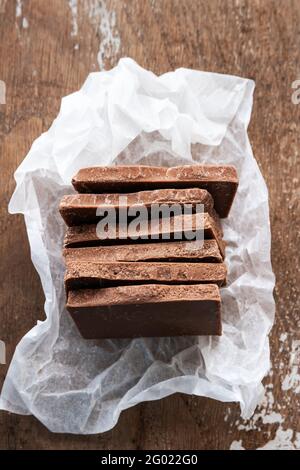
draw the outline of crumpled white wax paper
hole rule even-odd
[[[91,73],[79,91],[63,98],[60,111],[51,128],[37,139],[15,174],[17,185],[9,206],[10,213],[24,213],[33,262],[40,276],[46,299],[45,303],[46,321],[38,323],[18,344],[2,390],[0,407],[13,412],[34,415],[52,431],[85,434],[107,431],[116,424],[121,411],[143,401],[158,399],[177,392],[206,396],[226,402],[240,402],[242,417],[250,417],[263,392],[261,381],[269,367],[269,348],[268,335],[274,319],[274,303],[273,296],[274,278],[270,262],[270,232],[267,188],[252,153],[247,131],[252,105],[254,82],[239,77],[182,69],[159,76],[145,70],[130,59],[123,59],[110,71]],[[58,212],[59,201],[62,196],[73,191],[70,182],[72,176],[80,167],[116,164],[159,164],[171,166],[194,163],[235,164],[239,175],[240,184],[229,218],[222,220],[227,243],[226,260],[229,271],[228,285],[221,292],[223,304],[223,337],[186,337],[89,341],[82,339],[64,307],[65,301],[63,282],[64,269],[61,251],[65,226]]]

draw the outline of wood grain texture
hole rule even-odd
[[[228,449],[235,440],[248,449],[256,449],[274,437],[280,423],[264,423],[265,410],[279,412],[283,418],[282,428],[300,432],[299,399],[296,386],[289,380],[291,369],[300,367],[297,347],[299,338],[299,291],[300,161],[299,157],[300,105],[291,104],[292,82],[300,77],[300,0],[254,0],[151,0],[78,0],[77,34],[67,0],[31,0],[22,2],[22,14],[16,17],[16,1],[0,0],[0,79],[5,81],[7,88],[6,105],[0,105],[1,212],[0,275],[0,337],[6,342],[8,365],[18,340],[43,316],[43,296],[38,277],[32,265],[22,216],[7,215],[7,205],[14,188],[13,173],[26,154],[35,138],[48,128],[58,112],[61,97],[79,88],[89,72],[97,69],[97,53],[101,42],[105,66],[114,65],[120,56],[129,56],[158,74],[181,66],[249,77],[256,81],[254,108],[249,131],[254,153],[269,188],[272,235],[273,239],[272,252],[273,265],[277,280],[276,290],[277,310],[276,323],[271,335],[273,367],[271,375],[266,379],[268,395],[264,408],[249,422],[240,421],[238,405],[220,403],[207,399],[181,395],[175,395],[160,401],[145,403],[124,412],[114,430],[95,436],[53,435],[31,416],[21,416],[0,412],[0,448],[11,449]],[[120,40],[120,46],[103,42],[104,34],[100,26],[104,2],[111,21],[116,20],[113,32]],[[8,367],[0,366],[2,384]]]

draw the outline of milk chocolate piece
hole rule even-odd
[[[67,308],[74,320],[82,336],[87,339],[116,338],[151,337],[177,336],[184,335],[222,335],[220,295],[218,287],[212,284],[187,286],[183,285],[172,286],[166,285],[155,285],[128,286],[100,289],[85,289],[68,292]]]
[[[205,240],[202,242],[198,241],[184,242],[170,242],[146,244],[138,244],[94,247],[72,248],[68,248],[64,249],[64,256],[67,263],[70,261],[77,262],[83,261],[92,263],[97,262],[118,262],[129,261],[134,262],[143,261],[152,262],[150,261],[189,262],[222,262],[222,258],[217,244],[215,240]]]
[[[225,244],[221,238],[214,219],[207,213],[200,213],[191,215],[175,216],[168,221],[158,220],[153,220],[139,231],[139,238],[135,241],[140,242],[152,242],[160,240],[166,240],[168,235],[168,240],[192,240],[191,235],[199,230],[203,227],[205,239],[216,239],[221,253],[224,258]],[[113,226],[109,232],[102,231],[97,234],[95,224],[84,225],[69,227],[67,230],[64,242],[64,247],[75,247],[94,246],[106,244],[119,244],[132,243],[136,234],[130,226],[120,226],[122,225]]]
[[[206,189],[212,196],[214,200],[214,206],[220,217],[227,217],[231,207],[238,185],[238,179],[236,170],[233,166],[213,165],[188,165],[190,166],[166,167],[131,166],[95,167],[83,168],[72,178],[72,183],[75,189],[81,193],[125,192],[129,192],[152,189],[173,188],[186,188],[197,187],[201,189]]]
[[[60,203],[59,209],[62,216],[68,226],[80,225],[86,223],[91,224],[99,221],[101,214],[104,215],[104,211],[108,209],[114,209],[118,213],[120,208],[128,211],[129,208],[136,209],[140,207],[144,207],[150,212],[151,206],[155,204],[171,206],[178,205],[180,210],[185,205],[189,205],[194,213],[198,205],[202,204],[205,212],[211,213],[215,217],[217,222],[219,223],[218,219],[213,208],[213,200],[211,195],[205,190],[197,188],[189,188],[187,189],[162,189],[150,191],[141,191],[136,193],[120,194],[83,194],[67,195],[63,197]],[[102,211],[98,216],[96,213],[98,208]]]
[[[120,285],[156,283],[165,284],[188,284],[211,283],[221,286],[225,284],[227,271],[224,263],[165,263],[155,262],[151,263],[145,262],[111,262],[107,263],[99,262],[87,262],[66,260],[66,265],[65,282],[66,290],[85,288],[110,287]]]

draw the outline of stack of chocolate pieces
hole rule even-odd
[[[73,178],[72,183],[78,194],[63,197],[60,206],[60,212],[68,227],[64,244],[64,255],[66,267],[65,282],[67,297],[67,307],[83,337],[88,339],[191,335],[221,335],[221,302],[219,288],[226,283],[225,246],[219,217],[227,217],[237,189],[238,180],[235,168],[230,166],[195,165],[169,168],[165,167],[125,166],[84,168]],[[118,219],[112,230],[99,230],[99,224],[111,210],[118,215],[124,210],[129,216],[131,209],[145,208],[149,215],[154,204],[171,207],[188,205],[194,213],[174,215],[170,220],[171,224],[165,224],[163,218],[147,220],[137,238],[130,222],[124,223]],[[205,241],[191,240],[190,234],[196,234],[201,226]],[[204,213],[197,214],[197,208],[201,203]],[[182,229],[190,226],[190,231]]]

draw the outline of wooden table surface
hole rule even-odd
[[[89,72],[98,69],[97,54],[99,50],[100,66],[111,67],[123,56],[130,56],[141,65],[159,74],[181,66],[248,77],[257,81],[253,113],[249,131],[254,153],[269,188],[272,232],[272,261],[277,280],[275,295],[277,304],[276,323],[271,333],[272,370],[266,381],[266,398],[251,420],[240,420],[238,405],[221,403],[207,399],[178,394],[162,400],[139,405],[123,413],[114,429],[101,435],[83,436],[52,434],[32,416],[20,416],[0,411],[0,448],[11,449],[222,449],[237,448],[256,449],[262,446],[300,448],[299,392],[300,384],[299,286],[300,168],[300,106],[292,102],[292,83],[300,77],[300,0],[123,0],[72,0],[0,0],[0,79],[6,83],[6,105],[0,104],[1,163],[0,324],[0,337],[7,344],[7,366],[0,366],[2,384],[15,347],[21,338],[43,315],[43,295],[39,280],[31,262],[26,233],[22,216],[7,215],[7,205],[14,188],[13,173],[28,151],[34,139],[47,129],[58,112],[61,98],[79,88]]]

